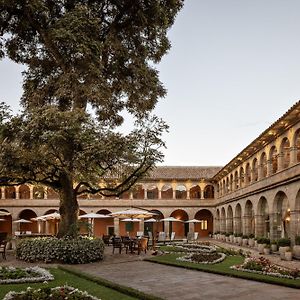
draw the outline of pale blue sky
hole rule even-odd
[[[300,98],[300,0],[186,0],[185,6],[178,16],[174,25],[169,34],[172,44],[169,54],[165,56],[159,66],[161,80],[168,90],[168,95],[159,102],[155,112],[169,124],[171,130],[165,137],[168,149],[164,150],[165,156],[164,165],[224,165],[285,112]],[[0,64],[0,100],[4,100],[16,109],[21,93],[21,67],[3,60]]]

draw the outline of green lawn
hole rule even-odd
[[[51,268],[50,271],[54,276],[55,280],[51,281],[47,284],[41,283],[34,283],[14,284],[10,284],[0,285],[0,300],[4,297],[7,292],[12,291],[20,291],[25,290],[29,285],[33,288],[38,288],[47,286],[52,287],[67,284],[83,291],[86,290],[90,294],[100,298],[103,300],[110,300],[115,299],[122,300],[137,299],[139,298],[132,297],[119,292],[115,290],[96,283],[86,279],[82,278],[70,273],[63,270]]]
[[[182,256],[179,254],[165,254],[167,255],[158,256],[151,258],[147,259],[147,261],[169,265],[185,268],[212,273],[229,276],[252,280],[274,284],[286,286],[296,288],[300,288],[300,280],[296,280],[283,278],[279,278],[265,275],[258,274],[239,271],[230,269],[230,266],[243,263],[244,258],[241,256],[228,256],[223,262],[216,264],[212,265],[206,264],[200,264],[185,262],[181,262],[176,260],[177,257]]]

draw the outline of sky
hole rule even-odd
[[[227,163],[300,99],[300,0],[186,0],[185,5],[168,34],[173,46],[157,67],[160,73],[160,78],[168,92],[167,96],[159,102],[154,112],[170,125],[169,132],[164,137],[167,147],[164,151],[165,157],[163,165],[186,166],[222,166]],[[9,103],[16,112],[22,91],[22,67],[3,59],[0,63],[0,100]]]

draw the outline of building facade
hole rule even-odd
[[[150,231],[154,225],[156,231],[175,231],[177,237],[186,236],[189,231],[199,232],[199,236],[205,236],[213,232],[242,233],[246,235],[265,236],[275,239],[300,235],[300,101],[295,105],[244,149],[224,167],[158,167],[147,177],[134,186],[131,191],[125,193],[119,198],[106,198],[99,195],[83,195],[79,197],[80,214],[92,212],[106,214],[131,207],[141,207],[157,213],[160,219],[172,216],[181,221],[196,219],[202,221],[197,223],[171,222],[159,222],[155,225],[145,222],[130,223],[123,222],[117,218],[97,219],[94,223],[94,235],[99,236],[113,232],[118,235],[123,235],[130,231],[133,235],[138,231]],[[23,218],[29,220],[35,217],[56,211],[60,203],[57,194],[52,190],[40,186],[23,185],[15,187],[1,187],[0,210],[10,212],[10,216],[1,216],[0,231],[5,231],[13,234],[18,230],[25,231],[55,233],[57,226],[57,221],[16,224],[12,221]]]

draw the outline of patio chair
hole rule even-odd
[[[126,251],[126,255],[128,253],[128,249],[132,250],[131,249],[132,242],[129,236],[121,236],[121,239],[124,247]]]
[[[2,240],[1,242],[0,240],[0,253],[2,253],[3,260],[4,258],[6,261],[6,248],[7,242],[6,240]]]
[[[144,233],[142,232],[144,231],[137,231],[136,237],[137,236],[138,237],[142,237]]]
[[[113,237],[112,241],[113,251],[112,253],[114,254],[114,251],[116,248],[119,249],[119,253],[121,254],[123,246],[122,239],[119,237]]]
[[[187,235],[187,244],[190,240],[191,242],[194,238],[194,233],[192,232],[188,232]]]
[[[166,233],[164,232],[159,232],[158,238],[158,242],[164,242],[165,244],[166,238]]]
[[[109,246],[110,244],[110,235],[104,235],[103,234],[102,239],[105,245]]]
[[[147,252],[148,244],[148,238],[144,237],[143,237],[139,240],[133,245],[132,252],[136,250],[137,250],[139,256],[141,252],[142,251]]]
[[[148,247],[151,246],[153,246],[153,236],[151,231],[148,231]]]
[[[198,238],[199,232],[194,232],[194,240],[196,241]]]

